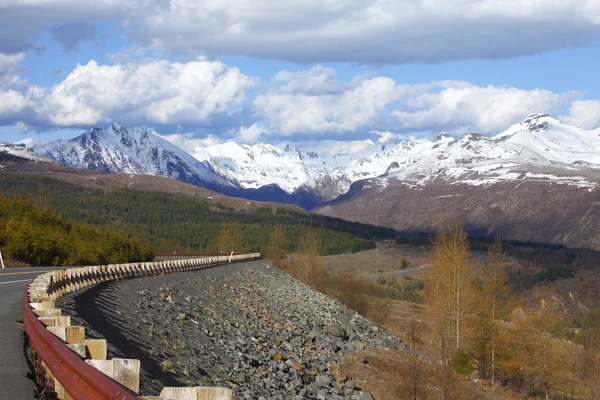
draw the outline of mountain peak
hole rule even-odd
[[[115,123],[104,129],[96,127],[91,128],[81,135],[71,140],[49,142],[35,147],[34,150],[40,154],[46,155],[62,163],[70,166],[114,173],[141,174],[164,176],[194,184],[213,184],[231,186],[229,182],[214,173],[208,166],[154,133],[145,129],[136,127],[130,128]]]
[[[543,113],[535,113],[527,117],[521,124],[523,126],[530,132],[535,132],[548,131],[552,125],[552,122],[556,121],[549,114]]]
[[[292,145],[288,144],[282,149],[286,152],[299,152],[298,148]]]
[[[533,113],[528,116],[525,121],[526,121],[530,119],[549,118],[551,118],[551,116],[549,114],[545,113]]]
[[[439,134],[435,141],[436,143],[439,142],[447,142],[454,141],[454,139],[450,134],[446,132],[443,132]]]

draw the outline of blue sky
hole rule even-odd
[[[550,3],[539,0],[471,0],[407,1],[363,0],[347,4],[312,0],[296,4],[266,1],[224,0],[217,4],[185,0],[131,2],[116,0],[100,0],[94,3],[58,0],[46,4],[9,2],[0,17],[0,140],[17,141],[30,136],[45,140],[74,137],[92,125],[105,126],[112,122],[149,127],[185,148],[231,140],[247,143],[377,139],[373,131],[393,133],[385,137],[432,136],[444,130],[457,136],[474,131],[493,135],[535,112],[547,112],[564,121],[591,130],[600,127],[600,81],[595,77],[600,60],[600,6],[586,0],[568,0]]]

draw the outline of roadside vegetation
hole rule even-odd
[[[272,227],[278,224],[285,232],[286,241],[283,247],[290,251],[296,251],[298,247],[296,238],[301,237],[306,229],[311,228],[320,242],[320,253],[325,254],[351,253],[374,248],[376,239],[393,238],[396,232],[391,229],[344,221],[340,219],[299,212],[284,207],[278,208],[262,207],[254,211],[236,210],[225,207],[215,207],[200,199],[181,197],[158,192],[126,189],[112,189],[108,190],[90,189],[55,179],[36,176],[7,175],[0,176],[0,188],[8,198],[20,197],[24,194],[38,207],[55,211],[66,218],[106,230],[125,233],[150,243],[157,252],[261,251],[268,242]],[[237,236],[228,247],[224,237],[233,233]]]
[[[49,266],[92,265],[114,263],[120,263],[151,260],[154,256],[150,245],[142,243],[134,238],[130,238],[123,232],[116,232],[97,228],[84,224],[65,219],[55,212],[41,209],[24,197],[10,199],[0,194],[0,250],[9,262],[15,261],[38,266]]]
[[[592,251],[567,249],[562,246],[520,242],[510,242],[506,245],[497,240],[471,240],[461,224],[457,223],[436,235],[427,235],[428,243],[418,242],[425,250],[423,264],[428,266],[416,276],[395,276],[382,273],[379,279],[369,279],[368,275],[352,269],[322,267],[324,258],[316,256],[315,247],[318,243],[303,239],[304,247],[287,259],[272,258],[276,264],[300,280],[325,293],[329,294],[404,340],[407,349],[401,352],[365,352],[367,363],[348,362],[344,366],[344,373],[373,383],[368,388],[380,399],[470,399],[495,398],[600,399],[600,304],[579,304],[573,292],[561,292],[559,284],[566,280],[573,285],[584,282],[576,271],[591,268],[598,255]],[[399,257],[395,270],[401,271],[406,262]],[[473,258],[473,246],[478,254],[488,254],[484,259]],[[276,236],[274,229],[271,246],[277,249]],[[272,250],[266,255],[281,254],[279,250]]]

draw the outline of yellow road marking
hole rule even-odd
[[[22,272],[0,273],[0,277],[3,276],[19,275],[36,274],[40,274],[44,273],[58,271],[56,270],[44,270],[40,271]]]

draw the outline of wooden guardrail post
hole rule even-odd
[[[107,343],[105,339],[85,339],[86,353],[86,357],[92,360],[106,360],[107,356]]]
[[[86,363],[94,367],[131,390],[138,394],[139,390],[140,361],[132,359],[113,359],[111,360],[86,360]]]
[[[72,400],[70,393],[78,399],[110,399],[133,400],[132,392],[139,392],[139,378],[140,364],[139,360],[118,359],[106,360],[107,348],[105,340],[85,340],[85,328],[80,326],[71,326],[70,316],[61,316],[61,310],[55,308],[54,300],[65,294],[106,281],[206,268],[227,263],[228,256],[215,255],[189,259],[176,259],[154,262],[119,264],[76,268],[48,273],[38,276],[28,286],[23,293],[24,325],[33,346],[40,355],[43,364],[52,367],[47,369],[55,382],[56,391],[60,400]],[[231,390],[224,388],[166,388],[168,397],[161,396],[147,399],[169,400],[184,400],[188,398],[196,400],[228,400],[232,398]],[[229,256],[232,260],[239,261],[260,257],[259,253]],[[114,381],[106,380],[100,370],[104,371],[123,386],[117,385]],[[85,363],[80,358],[88,358]]]

